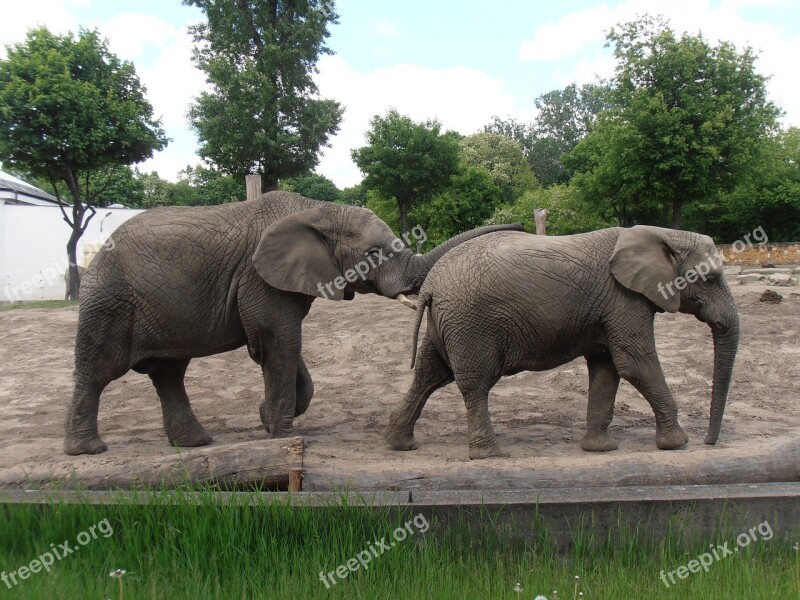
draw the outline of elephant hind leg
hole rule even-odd
[[[385,431],[384,438],[390,448],[396,450],[415,450],[418,446],[414,434],[414,428],[429,397],[438,389],[454,381],[454,374],[427,335],[422,342],[417,358],[413,382],[401,405],[391,413],[389,425]]]
[[[589,383],[587,417],[587,429],[580,446],[586,451],[595,452],[609,451],[617,449],[618,445],[617,440],[608,434],[608,428],[613,418],[615,397],[619,386],[620,377],[609,353],[586,356],[589,373]]]
[[[205,445],[211,442],[212,438],[198,421],[191,408],[189,400],[184,387],[184,376],[190,360],[186,359],[176,360],[161,359],[153,361],[152,367],[148,369],[148,374],[156,389],[162,408],[163,423],[169,442],[175,446],[192,447]]]
[[[101,393],[110,380],[105,382],[83,376],[76,370],[74,377],[74,384],[73,397],[67,412],[65,420],[65,436],[63,446],[64,453],[68,455],[95,454],[105,452],[108,448],[105,442],[99,437],[97,420]]]

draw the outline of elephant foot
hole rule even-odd
[[[384,433],[384,439],[390,449],[398,451],[406,451],[415,450],[418,448],[418,444],[415,439],[413,432],[409,433],[402,432],[398,433],[390,429]]]
[[[196,422],[192,425],[179,428],[171,428],[166,431],[169,442],[172,446],[187,447],[196,447],[210,444],[213,440],[212,436],[200,424]]]
[[[667,430],[657,432],[656,439],[657,448],[664,450],[669,450],[681,448],[687,444],[689,440],[687,435],[680,426],[676,425],[674,428]]]
[[[490,458],[510,458],[510,453],[503,451],[499,444],[495,443],[490,445],[480,446],[476,446],[470,445],[469,450],[469,458],[472,460],[476,460]]]
[[[70,455],[75,455],[88,454],[92,455],[101,453],[107,451],[108,447],[107,444],[103,442],[101,438],[97,436],[88,439],[80,440],[71,436],[67,436],[64,441],[63,449],[65,454]]]
[[[276,431],[272,432],[265,426],[265,430],[267,431],[269,438],[274,439],[286,438],[291,437],[295,435],[294,429],[293,427],[280,429],[276,429]]]
[[[618,444],[617,440],[605,432],[591,432],[587,431],[581,442],[582,449],[588,452],[604,452],[616,450],[618,448]]]

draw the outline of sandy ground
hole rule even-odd
[[[296,432],[305,438],[306,489],[324,489],[344,485],[377,489],[412,487],[444,488],[477,485],[487,488],[527,485],[526,477],[538,469],[589,468],[640,456],[642,464],[689,461],[712,453],[748,453],[780,440],[796,439],[800,428],[798,383],[800,370],[800,288],[777,288],[785,298],[780,305],[761,303],[757,299],[766,286],[732,286],[741,313],[741,344],[720,442],[712,448],[702,443],[707,426],[713,351],[709,328],[688,315],[657,315],[658,350],[668,382],[679,404],[681,423],[691,438],[687,449],[670,452],[656,450],[653,412],[643,398],[625,381],[619,391],[612,431],[621,444],[618,451],[597,455],[583,452],[578,445],[584,430],[588,374],[583,359],[543,373],[524,373],[501,380],[490,396],[490,411],[501,443],[512,458],[468,461],[465,408],[454,383],[433,395],[423,413],[415,432],[421,449],[413,452],[393,452],[382,445],[381,433],[393,405],[402,398],[413,376],[409,368],[411,327],[414,313],[396,302],[373,296],[359,296],[353,303],[316,301],[304,325],[304,355],[318,390],[307,413],[295,420]],[[94,457],[67,457],[61,453],[63,416],[71,394],[71,376],[77,308],[16,310],[0,314],[0,482],[19,478],[22,473],[47,469],[57,478],[85,468],[128,465],[140,459],[174,454],[163,432],[159,405],[148,377],[131,372],[109,385],[101,399],[99,429],[110,451]],[[260,368],[241,350],[192,361],[185,383],[198,418],[214,437],[216,445],[266,438],[257,413],[263,390]],[[471,482],[446,481],[455,472],[473,478]]]

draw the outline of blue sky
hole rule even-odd
[[[534,116],[534,97],[572,82],[585,83],[614,70],[610,50],[603,47],[609,27],[647,12],[666,16],[677,31],[701,31],[710,40],[726,39],[741,47],[748,44],[761,52],[758,69],[773,76],[769,84],[771,98],[786,110],[785,125],[800,125],[800,93],[796,62],[800,52],[800,2],[783,0],[649,0],[538,2],[514,0],[490,3],[471,0],[407,0],[401,3],[360,0],[337,0],[336,9],[341,17],[328,42],[335,55],[322,58],[317,80],[322,96],[338,99],[347,109],[340,131],[324,151],[318,172],[334,180],[341,187],[357,183],[362,178],[350,159],[350,148],[362,146],[369,119],[393,107],[417,120],[437,118],[447,127],[468,135],[478,130],[495,115],[531,120]],[[0,45],[22,41],[28,28],[41,24],[61,33],[81,27],[97,27],[120,57],[132,61],[173,143],[139,168],[157,171],[163,177],[174,180],[182,167],[198,163],[196,139],[186,123],[185,114],[190,101],[204,86],[204,76],[190,64],[192,44],[185,27],[203,17],[199,10],[181,5],[180,0],[28,0],[21,3],[1,0]]]

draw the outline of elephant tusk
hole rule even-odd
[[[414,310],[418,310],[416,304],[403,294],[397,294],[399,295],[395,298],[406,306]]]

